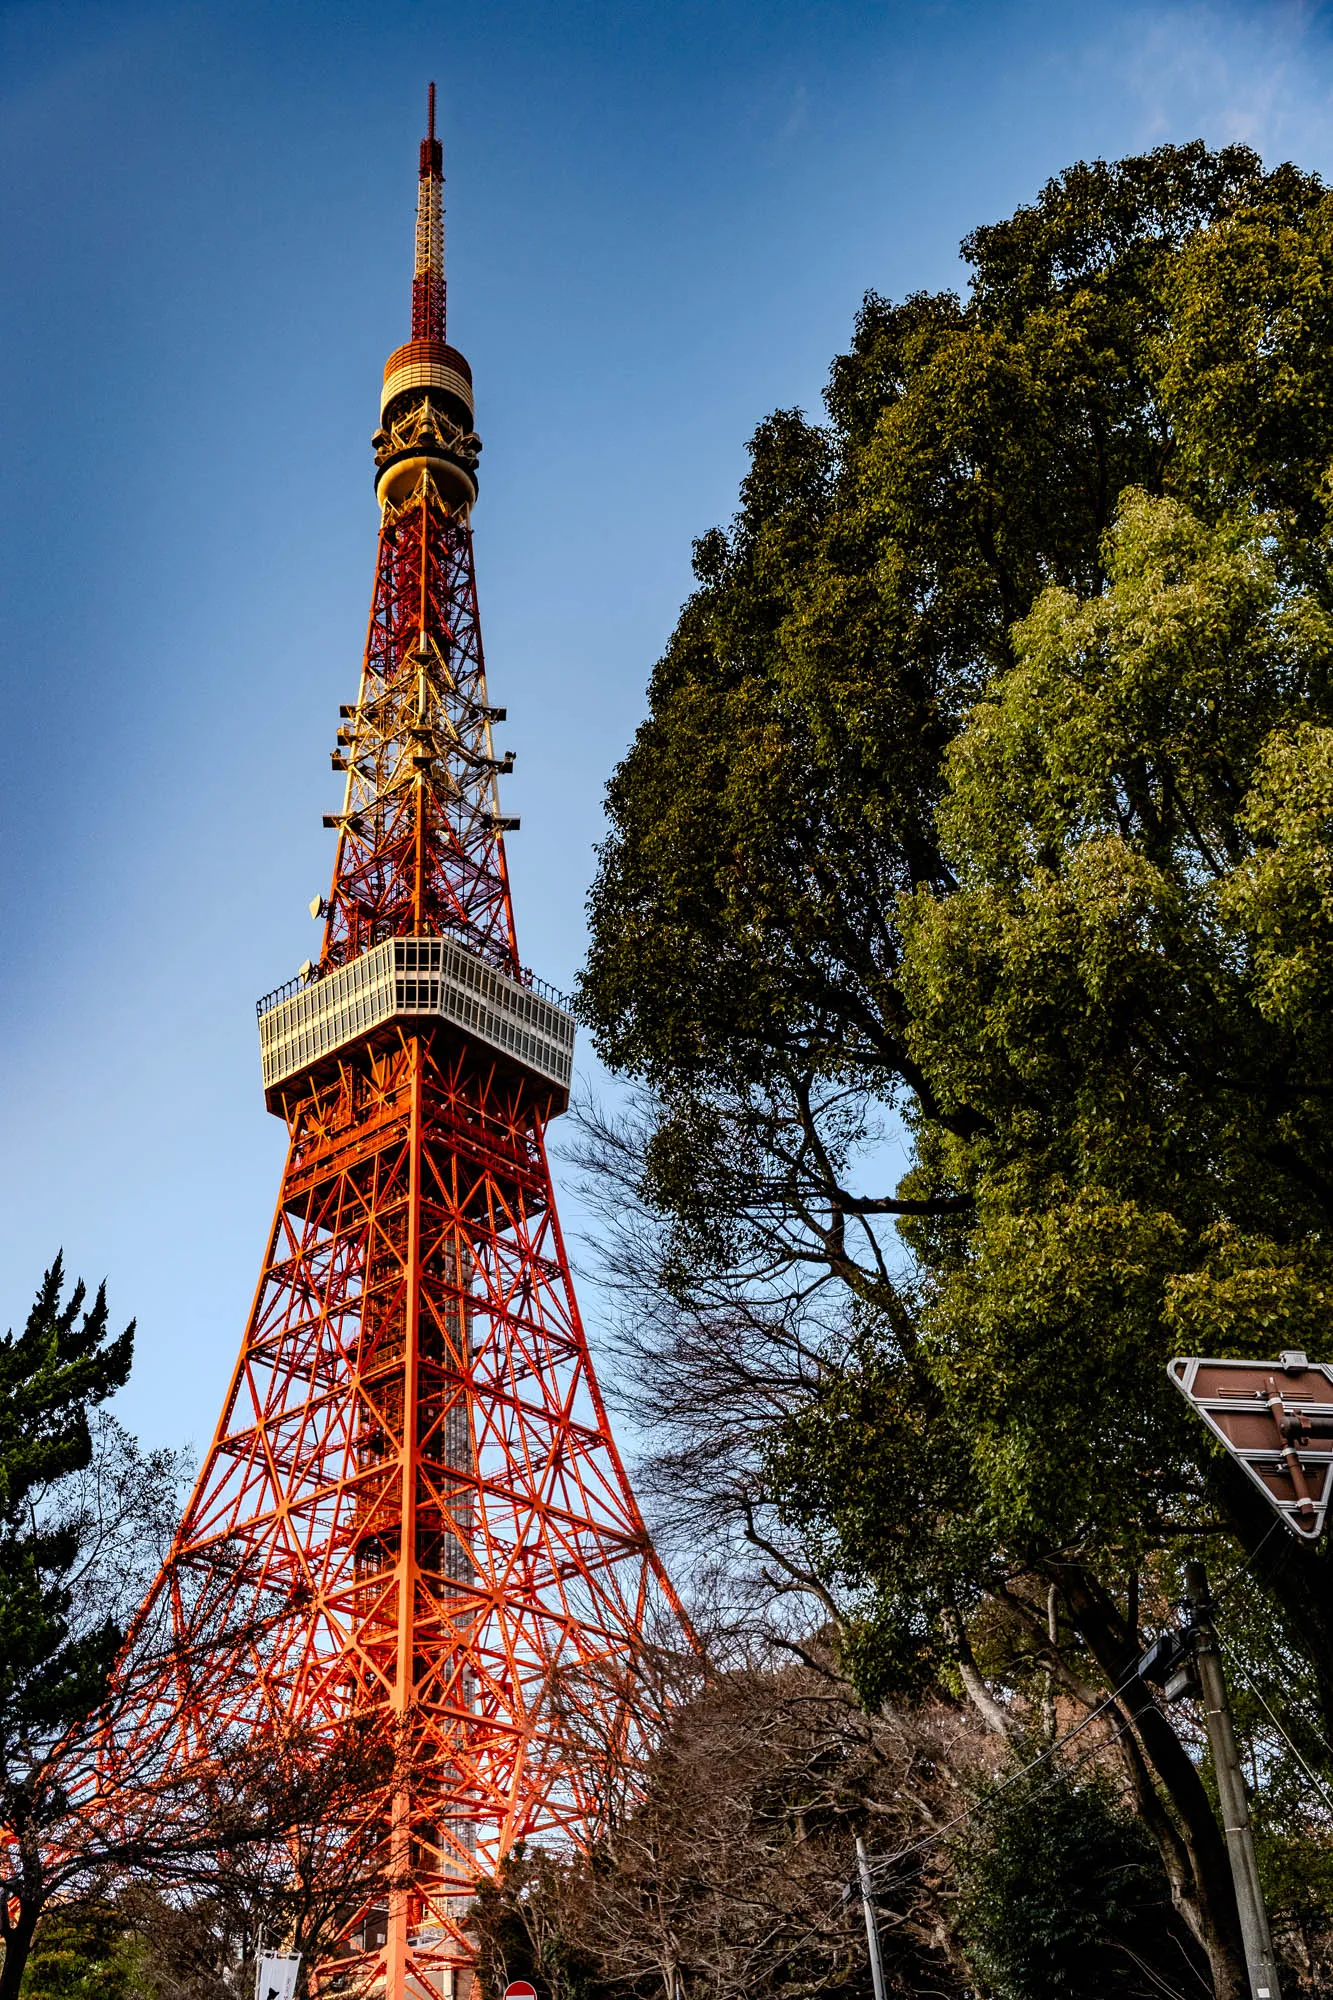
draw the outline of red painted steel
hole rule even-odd
[[[384,1040],[347,1045],[333,1068],[291,1079],[276,1095],[291,1141],[267,1252],[226,1408],[142,1629],[169,1624],[193,1665],[189,1690],[126,1670],[134,1695],[117,1728],[114,1757],[169,1762],[207,1754],[221,1732],[303,1722],[319,1727],[358,1712],[401,1724],[412,1745],[410,1774],[376,1803],[389,1889],[348,1917],[343,1960],[322,1969],[321,1986],[356,1967],[393,2000],[458,1993],[471,1961],[467,1899],[519,1838],[585,1842],[623,1792],[648,1728],[642,1670],[656,1628],[678,1646],[686,1629],[625,1477],[593,1373],[557,1219],[543,1138],[554,1087],[446,1022],[408,1022]],[[384,511],[360,696],[344,710],[334,765],[348,773],[320,968],[343,964],[390,936],[441,934],[520,978],[498,796],[467,504],[454,471],[468,444],[422,389],[385,411],[380,464],[415,437],[421,449]],[[433,131],[422,186],[439,174]]]
[[[429,87],[428,112],[428,134],[420,146],[417,263],[413,285],[412,338],[445,341],[446,303],[442,223],[442,148],[435,135],[435,85]]]

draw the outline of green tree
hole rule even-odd
[[[1113,1563],[1132,1573],[1223,1523],[1250,1551],[1328,1719],[1333,1713],[1333,1572],[1326,1549],[1286,1547],[1267,1565],[1274,1521],[1226,1459],[1214,1456],[1165,1374],[1173,1350],[1267,1355],[1284,1346],[1317,1346],[1329,1320],[1328,1023],[1304,975],[1311,930],[1282,931],[1291,883],[1323,868],[1332,822],[1318,811],[1319,748],[1330,740],[1333,629],[1321,595],[1290,571],[1266,516],[1206,526],[1177,502],[1129,493],[1107,545],[1107,585],[1090,599],[1048,591],[1016,634],[1016,666],[995,679],[954,743],[939,824],[958,886],[946,897],[923,891],[900,909],[914,1045],[936,1089],[980,1114],[972,1134],[922,1133],[915,1173],[973,1197],[966,1226],[934,1232],[917,1247],[932,1284],[921,1322],[928,1370],[953,1429],[966,1439],[972,1495],[1002,1549],[1058,1584],[1105,1677],[1116,1685],[1130,1668],[1137,1635],[1103,1588]]]
[[[1123,1684],[1125,1774],[1223,1994],[1241,1991],[1236,1918],[1220,1831],[1180,1728],[1129,1676],[1146,1625],[1169,1618],[1175,1552],[1195,1537],[1234,1537],[1332,1716],[1329,1559],[1271,1537],[1263,1503],[1215,1457],[1164,1377],[1173,1349],[1259,1353],[1316,1342],[1326,1317],[1329,831],[1333,201],[1315,176],[1195,145],[1070,169],[1016,216],[969,237],[970,295],[865,302],[852,351],[833,365],[825,426],[782,412],[759,427],[736,521],[696,544],[698,583],[650,687],[650,713],[612,783],[581,1001],[604,1057],[650,1093],[641,1140],[594,1137],[603,1167],[630,1177],[648,1222],[632,1249],[655,1296],[646,1371],[679,1421],[669,1463],[681,1481],[713,1479],[700,1379],[730,1370],[758,1321],[783,1355],[756,1392],[733,1498],[768,1553],[795,1534],[791,1566],[848,1589],[843,1645],[870,1693],[935,1684],[964,1689],[1002,1733],[1025,1695],[1095,1704]],[[875,1131],[903,1130],[908,1171],[892,1172]]]
[[[121,1634],[111,1620],[80,1634],[70,1628],[73,1595],[66,1577],[81,1553],[73,1524],[56,1520],[42,1503],[58,1484],[90,1466],[94,1452],[89,1412],[125,1383],[132,1359],[134,1326],[111,1340],[104,1286],[87,1312],[82,1280],[63,1302],[63,1266],[59,1256],[44,1278],[23,1332],[0,1340],[0,1653],[0,1711],[19,1733],[62,1727],[86,1713],[102,1694]]]
[[[171,1547],[186,1468],[182,1453],[143,1450],[99,1405],[127,1378],[134,1328],[111,1340],[104,1292],[84,1312],[85,1288],[77,1284],[66,1301],[59,1259],[46,1276],[23,1334],[0,1341],[0,1909],[0,1997],[171,1992],[190,2000],[217,2000],[253,1962],[259,1928],[278,1926],[307,1964],[328,1955],[343,1933],[348,1913],[384,1891],[384,1799],[392,1792],[401,1740],[360,1726],[216,1735],[193,1760],[179,1757],[179,1721],[204,1677],[258,1645],[276,1596],[242,1586],[245,1573],[221,1557],[202,1584],[218,1615],[199,1617],[204,1642],[183,1641],[148,1593]],[[176,1595],[189,1620],[191,1579],[180,1579]],[[144,1729],[143,1686],[153,1689],[152,1727]],[[162,1686],[175,1689],[176,1714],[162,1707]]]
[[[987,1993],[997,2000],[1126,2000],[1195,1985],[1197,1972],[1172,1931],[1169,1892],[1156,1850],[1140,1823],[1100,1784],[1042,1770],[1017,1785],[980,1794],[978,1813],[953,1851],[959,1881],[955,1926]]]
[[[50,1750],[69,1729],[85,1721],[103,1701],[124,1627],[109,1611],[89,1615],[84,1582],[89,1552],[87,1520],[60,1505],[72,1485],[94,1462],[94,1437],[89,1413],[126,1382],[132,1360],[134,1324],[112,1339],[104,1286],[85,1311],[86,1289],[80,1280],[65,1300],[63,1266],[59,1256],[44,1278],[23,1331],[0,1339],[0,1821],[6,1833],[6,1893],[0,1899],[0,1936],[5,1947],[0,1979],[1,2000],[16,2000],[43,1900],[33,1895],[34,1866],[47,1830],[48,1801],[43,1776]]]
[[[966,1190],[966,1219],[950,1227],[905,1225],[934,1281],[922,1322],[933,1378],[974,1445],[990,1515],[1010,1544],[1076,1545],[1090,1522],[1130,1554],[1150,1546],[1222,1482],[1197,1426],[1165,1378],[1165,1360],[1178,1349],[1262,1353],[1316,1339],[1327,1321],[1330,1127],[1326,1105],[1330,1042],[1322,1009],[1296,1004],[1291,963],[1273,932],[1274,874],[1309,866],[1312,849],[1274,840],[1275,782],[1287,813],[1310,819],[1299,764],[1330,734],[1314,718],[1333,714],[1333,622],[1319,597],[1283,573],[1265,517],[1208,528],[1178,503],[1130,493],[1107,544],[1107,585],[1090,599],[1051,590],[1016,632],[1016,666],[995,678],[952,745],[939,826],[956,884],[946,896],[927,889],[899,903],[912,1045],[942,1103],[967,1106],[975,1122],[966,1136],[922,1124],[910,1183]],[[1317,1587],[1291,1605],[1322,1636],[1311,1663],[1333,1677],[1333,1633]],[[1093,1448],[1073,1456],[1056,1412],[1074,1410]],[[1252,1532],[1247,1507],[1235,1505],[1235,1530]],[[1218,1497],[1244,1503],[1239,1482]]]
[[[41,1922],[27,1962],[22,1988],[23,2000],[143,2000],[152,1990],[143,1977],[142,1948],[125,1913],[109,1903],[50,1910]]]

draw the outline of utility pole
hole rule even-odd
[[[885,2000],[885,1987],[879,1937],[872,1897],[872,1879],[869,1859],[863,1839],[857,1835],[856,1842],[857,1868],[867,1935],[874,1994],[874,2000]]]
[[[1212,1618],[1212,1602],[1205,1567],[1197,1561],[1185,1565],[1185,1590],[1190,1609],[1196,1660],[1235,1890],[1252,2000],[1280,2000],[1280,1990],[1268,1922],[1259,1879],[1248,1806],[1216,1630]]]

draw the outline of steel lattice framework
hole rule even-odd
[[[448,1995],[471,1958],[465,1919],[475,1885],[521,1837],[586,1842],[643,1745],[641,1667],[654,1619],[685,1630],[617,1453],[587,1351],[553,1199],[543,1129],[567,1101],[567,1068],[525,1053],[523,1019],[560,1027],[569,1017],[519,966],[508,883],[492,733],[469,531],[478,456],[467,361],[445,341],[441,163],[431,90],[431,132],[423,144],[412,340],[389,358],[376,448],[382,520],[372,609],[358,701],[344,708],[334,763],[347,777],[321,960],[259,1006],[266,1024],[292,1017],[298,1055],[272,1059],[267,1103],[285,1118],[291,1141],[267,1251],[227,1403],[166,1568],[139,1627],[174,1626],[177,1654],[194,1660],[188,1700],[133,1669],[109,1761],[204,1757],[222,1732],[375,1714],[411,1733],[410,1773],[382,1801],[387,1891],[349,1917],[346,1951],[389,2000]],[[331,1002],[304,1044],[301,1024],[388,939],[405,940],[389,1002]],[[445,939],[479,1009],[477,1033],[439,1012],[439,945]],[[238,1617],[238,1595],[254,1599],[255,1618]]]

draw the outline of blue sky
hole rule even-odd
[[[0,662],[4,677],[0,997],[0,1327],[21,1316],[55,1247],[141,1323],[138,1363],[120,1413],[153,1441],[207,1443],[242,1330],[277,1189],[284,1135],[261,1106],[253,1001],[305,959],[316,937],[304,905],[328,883],[336,707],[355,693],[376,533],[369,446],[382,359],[407,333],[416,155],[427,78],[438,78],[447,176],[451,335],[473,362],[484,450],[476,541],[492,697],[510,708],[507,808],[524,819],[511,854],[524,959],[566,987],[577,968],[604,782],[642,715],[644,685],[688,589],[690,540],[732,512],[748,434],[777,405],[813,409],[863,293],[960,284],[959,237],[1010,211],[1076,157],[1123,155],[1171,139],[1236,140],[1333,175],[1333,18],[1323,5],[827,0],[441,4],[61,4],[0,0],[1,347]]]

